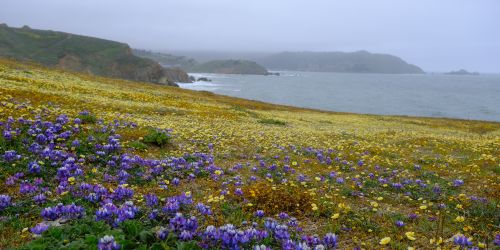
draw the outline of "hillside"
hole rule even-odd
[[[0,59],[0,249],[119,249],[252,249],[256,246],[275,249],[408,249],[452,249],[460,246],[493,248],[498,234],[500,162],[500,123],[446,119],[367,115],[327,112],[283,106],[152,84],[91,76]]]
[[[255,62],[246,60],[214,60],[210,61],[200,64],[198,64],[188,69],[189,72],[206,73],[233,74],[243,74],[266,75],[270,75],[266,68],[263,67]]]
[[[257,62],[269,69],[278,70],[306,71],[321,72],[366,73],[402,74],[418,74],[425,73],[419,67],[407,63],[400,58],[395,56],[384,54],[376,54],[362,51],[356,52],[286,52],[270,55],[257,60]]]
[[[169,79],[160,65],[152,60],[148,59],[144,59],[133,55],[130,48],[127,44],[96,38],[55,31],[32,29],[26,26],[19,28],[12,28],[5,25],[0,25],[0,57],[13,58],[18,60],[31,61],[37,62],[47,66],[54,66],[62,69],[88,73],[102,76],[132,80],[158,83],[170,85],[176,85],[173,80]]]

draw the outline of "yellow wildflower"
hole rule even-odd
[[[385,237],[381,239],[379,243],[381,245],[387,245],[391,240],[391,238],[389,237]]]
[[[412,241],[416,240],[415,235],[415,233],[411,231],[410,232],[406,232],[405,234],[408,239]]]

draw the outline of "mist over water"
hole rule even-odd
[[[274,103],[332,111],[374,114],[399,115],[454,118],[480,120],[500,121],[500,75],[463,76],[430,74],[420,75],[355,74],[336,73],[297,72],[285,71],[279,76],[235,75],[207,74],[191,74],[197,77],[204,76],[210,78],[213,82],[197,82],[190,84],[180,84],[183,88],[209,91],[220,94]]]

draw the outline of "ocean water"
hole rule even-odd
[[[282,71],[279,76],[236,75],[214,74],[191,74],[196,77],[209,77],[213,82],[198,82],[187,84],[180,84],[181,88],[210,91],[219,94],[279,104],[333,111],[374,114],[400,115],[434,117],[443,117],[479,120],[500,121],[500,75],[461,76],[436,74],[414,75],[362,74],[338,73],[296,72]]]

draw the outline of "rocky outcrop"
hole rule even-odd
[[[448,75],[479,75],[479,73],[477,72],[470,72],[466,70],[462,69],[461,69],[457,71],[452,71],[444,74]]]
[[[183,70],[179,68],[164,68],[165,74],[166,75],[168,79],[175,81],[173,82],[185,83],[189,83],[193,82],[189,75]]]

